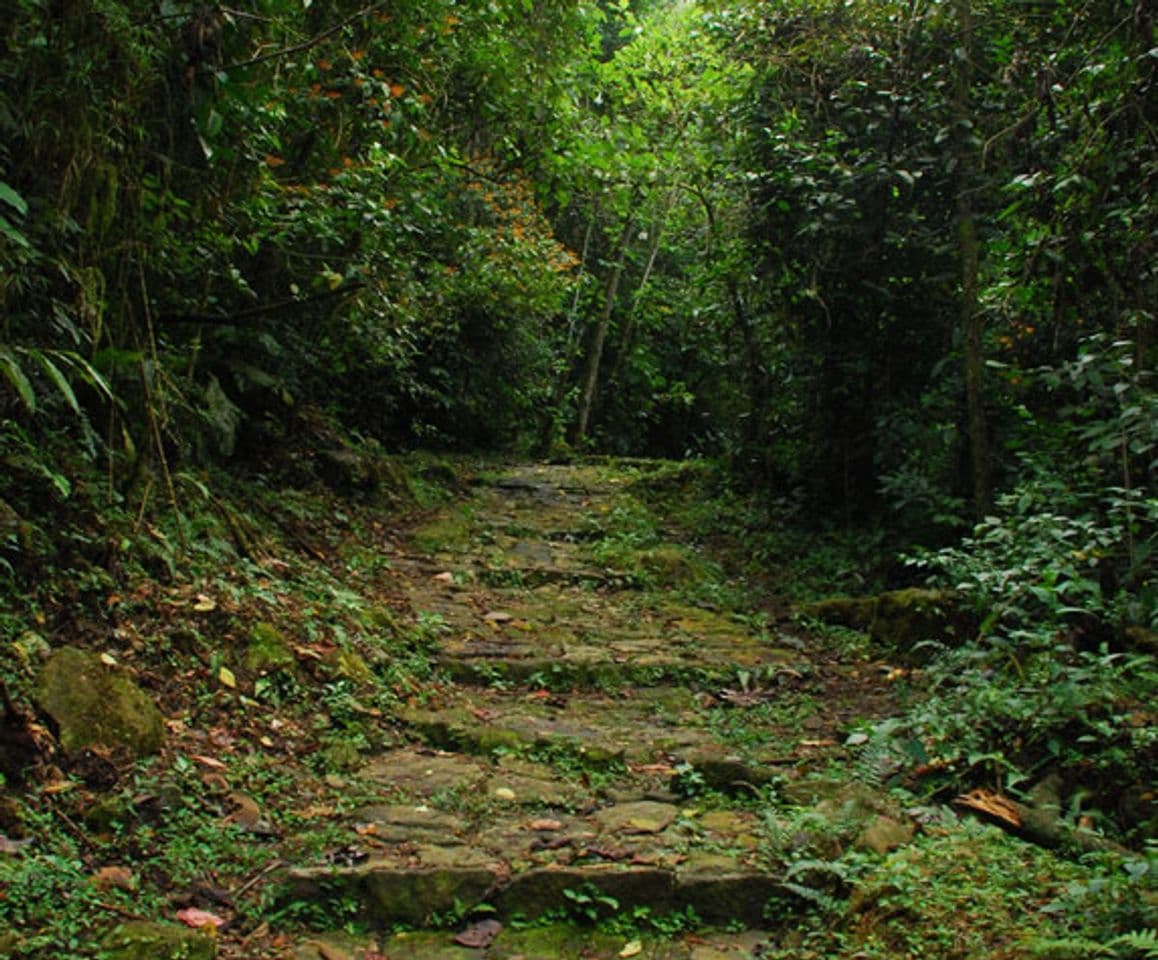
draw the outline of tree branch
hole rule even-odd
[[[225,71],[253,66],[261,63],[307,50],[320,44],[352,23],[389,5],[390,0],[383,0],[383,2],[373,4],[351,15],[334,26],[327,29],[306,41],[253,57],[247,60],[234,62],[217,69]]]

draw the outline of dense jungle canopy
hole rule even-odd
[[[1147,512],[1140,491],[1151,476],[1154,402],[1146,381],[1155,291],[1153,28],[1149,3],[1139,2],[609,2],[394,2],[365,5],[274,0],[243,5],[14,2],[3,19],[0,215],[4,448],[49,482],[64,483],[50,441],[81,444],[106,466],[112,493],[183,465],[256,456],[301,410],[315,406],[390,447],[422,445],[724,457],[750,482],[777,495],[791,491],[835,520],[878,515],[918,540],[944,540],[990,511],[994,494],[1017,489],[1094,511],[1123,530]],[[1137,576],[1137,537],[1121,536],[1120,577]]]
[[[139,578],[204,584],[207,569],[242,569],[266,523],[315,559],[305,508],[287,520],[283,492],[319,484],[361,503],[389,488],[392,457],[418,451],[565,463],[601,455],[711,465],[709,542],[729,542],[750,574],[785,578],[791,602],[929,586],[949,589],[968,609],[969,637],[932,663],[942,704],[909,716],[913,762],[935,767],[931,743],[954,744],[956,787],[976,787],[983,769],[1011,787],[1052,764],[1074,783],[1101,784],[1106,829],[1140,849],[1154,829],[1156,600],[1158,409],[1153,360],[1158,298],[1158,53],[1152,0],[236,0],[5,0],[0,11],[0,634],[7,727],[24,731],[30,632],[117,636],[119,605]],[[430,467],[425,482],[460,484]],[[240,488],[271,497],[254,507]],[[1129,795],[1130,813],[1105,812]]]

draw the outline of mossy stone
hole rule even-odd
[[[245,664],[248,670],[257,674],[293,667],[297,662],[286,639],[278,628],[267,622],[258,622],[251,629],[245,656]]]
[[[662,586],[683,586],[708,578],[707,566],[678,545],[663,544],[644,551],[638,556],[637,564],[641,571]]]
[[[110,960],[214,960],[216,953],[216,941],[211,935],[191,929],[156,923],[141,921],[128,923],[119,926],[105,939],[103,956]]]
[[[37,705],[57,723],[61,746],[67,754],[95,745],[126,749],[134,756],[143,756],[159,752],[164,738],[164,718],[153,701],[122,671],[105,663],[95,654],[73,647],[65,647],[52,655],[44,665],[38,680],[35,696]]]
[[[797,609],[799,613],[827,624],[837,625],[859,630],[866,630],[872,622],[877,601],[876,597],[847,598],[841,597],[834,597],[800,605]]]
[[[85,810],[83,817],[86,826],[99,833],[110,831],[115,823],[125,821],[132,815],[128,802],[119,795],[111,795],[98,798]]]
[[[323,658],[322,664],[327,673],[336,678],[348,680],[359,686],[366,687],[374,686],[376,679],[375,674],[363,657],[354,651],[342,648],[337,648],[327,653]]]
[[[915,648],[920,642],[929,640],[945,643],[960,643],[976,631],[975,619],[962,605],[959,595],[955,591],[916,588],[883,593],[878,597],[869,629],[874,642],[880,645],[886,653],[912,661],[924,659]]]

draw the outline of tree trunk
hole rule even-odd
[[[629,237],[634,225],[634,216],[629,214],[615,249],[614,261],[606,281],[603,306],[586,363],[574,439],[577,446],[585,441],[597,387],[603,351],[621,278],[625,268]]]
[[[982,341],[983,321],[978,302],[979,252],[972,198],[977,172],[976,152],[970,107],[972,42],[973,26],[971,0],[954,0],[961,39],[955,105],[959,142],[957,158],[958,247],[961,260],[962,278],[960,317],[963,338],[964,372],[974,514],[979,519],[988,514],[991,504],[988,432],[984,406]]]

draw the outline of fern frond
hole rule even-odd
[[[1118,957],[1137,956],[1149,960],[1156,960],[1158,956],[1158,927],[1128,932],[1118,936],[1109,941],[1108,945]],[[1121,948],[1125,948],[1128,953],[1123,953]]]
[[[1026,944],[1032,955],[1052,960],[1083,960],[1083,958],[1113,956],[1113,951],[1096,941],[1083,938],[1057,938],[1059,939],[1036,940]]]

